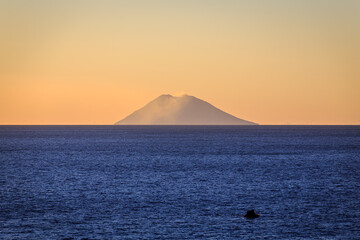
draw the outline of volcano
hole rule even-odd
[[[209,103],[193,96],[185,95],[179,97],[175,97],[171,95],[161,95],[143,107],[129,115],[123,119],[115,123],[117,125],[258,125],[255,123],[241,119],[227,113],[215,107]]]

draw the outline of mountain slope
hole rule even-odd
[[[114,124],[117,125],[256,125],[256,123],[243,120],[226,113],[210,104],[202,100],[192,96],[185,95],[180,97],[176,97],[169,95],[162,95],[157,98],[138,110]]]

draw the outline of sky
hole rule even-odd
[[[180,95],[185,94],[196,96],[237,117],[262,124],[360,124],[360,0],[305,0],[301,1],[281,0],[134,0],[128,1],[116,0],[32,0],[0,0],[0,124],[113,124],[162,94]]]

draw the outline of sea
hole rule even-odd
[[[0,239],[206,239],[360,239],[360,126],[261,126],[0,126]],[[244,218],[246,212],[253,209],[261,216],[254,219]]]

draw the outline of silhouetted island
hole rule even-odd
[[[138,110],[116,123],[116,125],[257,125],[256,123],[240,119],[223,111],[204,101],[193,96],[185,95],[179,97],[175,97],[171,95],[162,95],[157,98]]]

